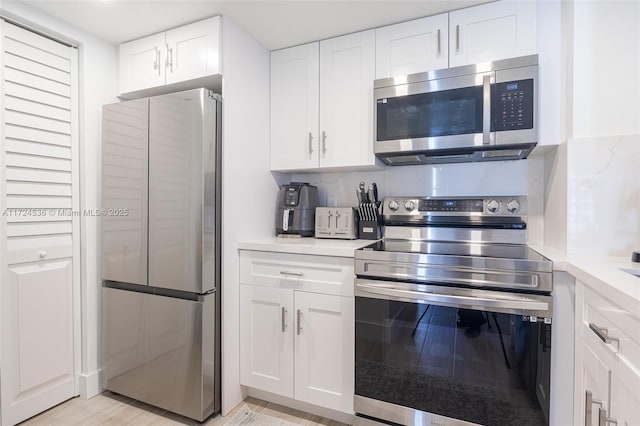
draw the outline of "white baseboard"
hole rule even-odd
[[[94,397],[102,392],[102,387],[100,381],[100,371],[96,371],[89,374],[80,374],[79,379],[80,397],[87,399]]]
[[[350,414],[311,404],[263,391],[247,387],[249,396],[291,408],[323,417],[333,420],[351,425],[354,421],[354,413]]]

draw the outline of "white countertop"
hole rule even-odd
[[[251,250],[301,254],[317,255],[354,258],[354,250],[366,246],[375,242],[374,240],[350,240],[328,239],[316,239],[312,237],[295,238],[279,237],[273,237],[259,240],[245,241],[240,241],[237,246],[239,250]]]
[[[640,314],[640,278],[619,270],[622,268],[640,271],[640,263],[631,262],[631,253],[626,257],[592,257],[568,255],[555,249],[536,246],[531,246],[532,249],[553,261],[553,271],[565,271],[581,282],[590,287],[613,302],[630,311]]]
[[[612,257],[601,257],[596,259],[577,256],[568,256],[563,252],[549,247],[529,246],[534,250],[553,261],[553,271],[564,271],[570,274],[579,281],[589,286],[618,305],[632,312],[640,312],[640,279],[619,269],[623,268],[640,270],[640,264],[631,262],[630,258]],[[240,241],[237,246],[239,250],[252,250],[299,254],[345,257],[352,258],[354,254],[354,250],[373,243],[373,240],[354,240],[316,239],[312,237],[295,238],[271,237],[265,239],[246,241]]]

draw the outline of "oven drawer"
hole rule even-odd
[[[293,289],[319,293],[347,296],[353,296],[354,269],[352,258],[294,254],[286,253],[240,250],[240,283],[272,287]]]
[[[593,335],[610,351],[617,353],[617,356],[636,371],[640,371],[640,336],[638,332],[640,328],[640,317],[617,306],[589,288],[585,285],[584,290],[583,321],[583,336]]]

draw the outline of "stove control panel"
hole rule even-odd
[[[383,203],[383,213],[385,217],[399,217],[409,215],[413,217],[432,216],[463,216],[486,217],[494,216],[519,217],[526,216],[527,197],[517,196],[496,196],[494,197],[461,197],[455,198],[433,197],[387,197]]]

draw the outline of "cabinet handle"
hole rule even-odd
[[[285,307],[282,307],[281,310],[281,327],[283,334],[285,331],[286,327],[285,318],[286,314],[286,310]]]
[[[608,336],[608,329],[603,327],[600,327],[593,323],[589,323],[589,326],[592,331],[606,344],[610,344],[614,342],[616,342],[619,346],[619,339],[617,338],[613,338]]]
[[[313,152],[313,148],[312,143],[313,137],[311,132],[309,132],[308,135],[308,141],[309,150],[308,152],[310,156]]]
[[[459,25],[456,25],[456,51],[459,51],[460,49],[460,38]]]
[[[280,271],[280,274],[286,276],[292,276],[299,277],[303,277],[304,274],[302,273],[286,271]]]
[[[302,329],[301,324],[301,319],[302,313],[300,309],[298,309],[297,312],[297,335],[300,335]]]
[[[593,399],[592,391],[586,390],[585,409],[585,426],[592,426],[592,417],[593,413],[592,406],[593,404],[597,404],[598,406],[603,407],[603,401]]]
[[[322,149],[323,155],[325,154],[327,150],[326,147],[326,132],[324,131],[322,131]]]
[[[617,425],[618,421],[615,419],[607,417],[607,413],[605,408],[599,408],[599,415],[598,426],[604,426],[608,424],[613,424]]]
[[[165,68],[169,67],[170,68],[170,72],[173,73],[173,64],[172,51],[172,47],[171,49],[167,43],[166,45],[167,51],[167,55],[165,63]]]
[[[158,70],[159,68],[159,60],[158,53],[159,51],[157,47],[154,47],[154,70]]]
[[[441,54],[441,31],[439,28],[437,31],[437,56],[440,56]]]
[[[40,259],[44,259],[47,255],[47,252],[45,251],[40,251],[38,254]]]

